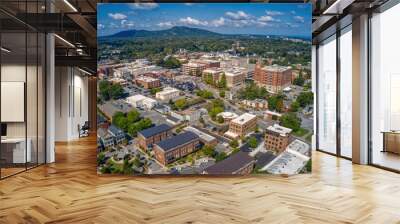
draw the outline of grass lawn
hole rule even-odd
[[[293,136],[294,135],[298,137],[302,137],[310,132],[308,129],[301,128],[295,132],[293,132]]]

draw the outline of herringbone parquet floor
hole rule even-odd
[[[288,177],[264,177],[209,178],[205,177],[175,178],[123,177],[119,176],[107,177],[97,177],[95,166],[96,155],[95,148],[95,138],[90,138],[77,142],[57,145],[57,163],[43,166],[19,175],[0,181],[0,223],[158,223],[214,223],[219,224],[236,223],[368,223],[375,224],[400,223],[400,175],[381,170],[373,167],[353,165],[348,161],[317,152],[313,156],[313,174]]]

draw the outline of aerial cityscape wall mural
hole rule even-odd
[[[97,134],[98,148],[97,162],[99,174],[149,175],[153,174],[184,175],[200,175],[295,174],[311,172],[311,145],[314,124],[313,117],[314,96],[312,91],[311,68],[311,4],[245,3],[236,4],[226,3],[98,3],[98,128]]]

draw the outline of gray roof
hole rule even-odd
[[[183,145],[196,139],[199,139],[199,136],[192,132],[188,131],[188,132],[183,133],[172,137],[168,139],[161,141],[155,144],[157,145],[164,151],[168,151],[178,146]]]
[[[216,163],[216,164],[205,169],[204,171],[208,173],[209,174],[221,174],[219,175],[228,174],[232,174],[239,170],[248,164],[254,161],[253,157],[249,156],[247,152],[239,151],[226,159]]]
[[[162,124],[160,125],[154,126],[150,128],[145,129],[139,132],[139,134],[140,134],[146,138],[150,137],[163,132],[170,130],[172,128],[168,125],[166,124]]]
[[[101,138],[105,138],[112,137],[108,132],[106,129],[102,128],[98,128],[97,133],[97,135]]]
[[[110,125],[108,129],[108,131],[115,135],[118,135],[119,133],[123,133],[123,131],[115,126],[114,125]]]

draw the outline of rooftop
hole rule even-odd
[[[140,134],[146,138],[150,137],[163,132],[170,130],[172,128],[169,125],[165,124],[161,124],[161,125],[150,127],[152,128],[148,128],[141,131],[138,133]]]
[[[97,132],[97,136],[99,136],[100,138],[104,138],[113,137],[109,134],[111,133],[108,133],[107,129],[103,128],[98,128]]]
[[[207,142],[210,142],[216,139],[216,138],[197,129],[193,127],[189,126],[184,128],[185,131],[189,131],[192,132],[196,134],[202,139]]]
[[[181,91],[175,88],[169,87],[167,87],[165,88],[161,91],[156,93],[156,95],[171,94],[169,93],[177,92]]]
[[[292,129],[280,126],[281,125],[275,124],[273,126],[269,126],[267,129],[267,130],[278,133],[282,136],[286,136],[286,135],[291,133],[292,131]]]
[[[272,66],[264,66],[262,69],[266,71],[277,72],[283,72],[291,69],[290,67],[284,66],[274,65],[270,65]]]
[[[123,131],[115,126],[114,125],[110,125],[108,129],[108,131],[115,135],[116,135],[122,132],[123,134]]]
[[[157,81],[158,79],[146,76],[138,76],[140,77],[136,77],[135,79],[140,81],[149,82]]]
[[[155,144],[157,145],[164,151],[168,151],[177,147],[178,146],[183,145],[194,140],[199,138],[199,136],[192,132],[188,131],[188,132],[183,133],[172,137],[168,139],[161,141]]]
[[[232,174],[236,172],[250,163],[254,161],[253,157],[249,156],[246,152],[239,151],[226,159],[219,162],[214,165],[207,168],[203,170],[209,174]]]
[[[236,118],[231,121],[232,122],[242,125],[250,121],[251,120],[256,118],[256,115],[254,115],[249,113],[245,113]]]
[[[295,140],[289,144],[286,149],[293,152],[294,153],[296,152],[306,156],[310,156],[311,152],[310,151],[310,145],[304,142],[297,139]]]

